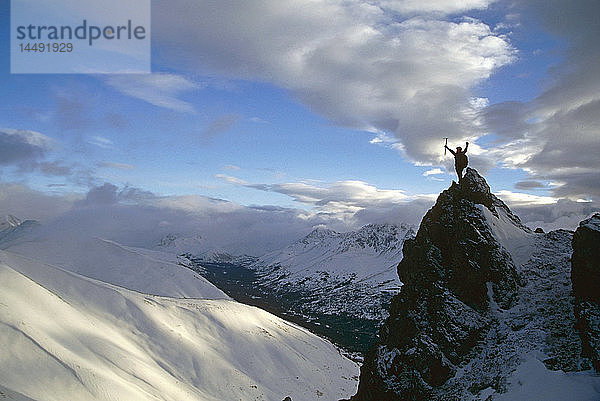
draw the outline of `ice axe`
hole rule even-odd
[[[447,152],[446,148],[447,150],[447,146],[448,138],[442,138],[445,139],[444,154],[445,156]]]

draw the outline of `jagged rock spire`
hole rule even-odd
[[[490,306],[509,308],[515,300],[520,277],[510,254],[496,239],[488,219],[490,215],[501,217],[520,230],[529,231],[501,200],[494,196],[485,180],[473,168],[468,168],[461,184],[454,183],[439,195],[436,204],[425,214],[415,238],[404,243],[403,252],[404,256],[397,269],[399,277],[403,284],[401,292],[393,299],[389,317],[380,330],[380,340],[367,353],[361,372],[359,391],[353,400],[427,400],[431,389],[442,384],[455,374],[457,368],[490,325]]]
[[[575,297],[575,315],[577,319],[577,327],[581,335],[583,355],[591,359],[594,369],[600,373],[600,248],[598,244],[600,240],[600,214],[598,213],[581,222],[574,235],[572,242],[573,250],[571,275],[573,290]]]

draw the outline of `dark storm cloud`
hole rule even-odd
[[[600,199],[600,119],[600,47],[597,42],[600,35],[600,1],[529,0],[517,3],[523,17],[537,22],[549,32],[565,42],[568,46],[562,62],[549,70],[545,89],[538,97],[527,103],[511,102],[490,106],[484,113],[484,119],[489,130],[499,135],[501,141],[508,141],[508,145],[494,155],[511,167],[523,168],[530,173],[533,180],[545,180],[554,184],[553,195],[563,197]]]
[[[520,181],[515,184],[515,189],[526,190],[537,189],[546,188],[546,185],[545,185],[541,182],[533,180],[523,180],[525,181]]]

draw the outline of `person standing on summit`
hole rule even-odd
[[[444,145],[446,149],[450,151],[454,155],[455,159],[455,168],[458,176],[459,184],[461,184],[462,178],[462,174],[463,170],[467,167],[468,163],[468,159],[466,153],[468,148],[469,142],[466,142],[464,152],[461,147],[457,147],[455,152],[446,145]]]

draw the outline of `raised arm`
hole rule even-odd
[[[464,150],[463,153],[466,153],[469,145],[469,142],[466,142],[466,145]]]
[[[451,152],[454,156],[456,156],[456,152],[454,151],[446,145],[444,145],[447,150]]]

